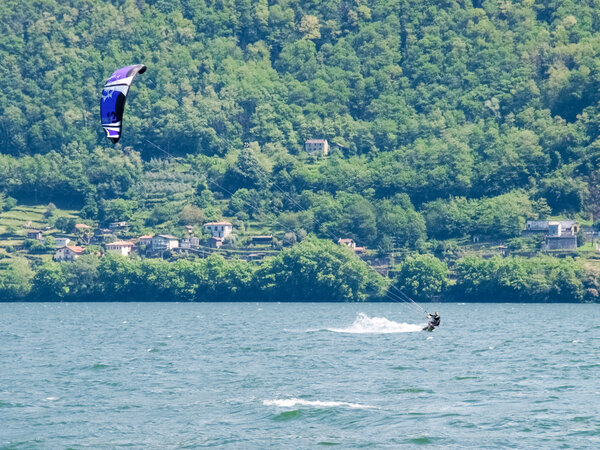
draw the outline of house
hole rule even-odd
[[[194,237],[189,237],[191,238],[186,238],[182,240],[180,244],[180,248],[187,249],[198,249],[200,244],[199,239],[200,238]]]
[[[579,231],[579,225],[573,220],[530,220],[526,222],[526,227],[522,234],[525,236],[537,234],[545,234],[546,238],[542,248],[545,250],[573,250],[577,249],[577,234]]]
[[[118,241],[106,244],[106,250],[112,252],[118,253],[124,256],[128,256],[134,246],[133,242],[127,241]]]
[[[344,245],[350,248],[354,249],[356,248],[356,244],[354,240],[350,238],[342,238],[338,239],[338,245]]]
[[[138,244],[147,246],[151,245],[152,241],[153,235],[143,235],[138,238]]]
[[[70,239],[65,237],[56,237],[55,240],[56,244],[56,248],[61,249],[59,248],[66,247],[70,241]]]
[[[91,230],[92,228],[92,227],[86,224],[75,224],[75,226],[76,230],[80,232],[84,232],[87,230]]]
[[[72,261],[77,258],[83,254],[85,249],[79,246],[63,246],[56,251],[54,258],[57,261]]]
[[[579,228],[573,221],[548,221],[548,231],[543,248],[546,250],[573,250],[577,249],[577,236],[576,234]],[[564,229],[563,227],[563,222],[573,222],[568,224]]]
[[[189,235],[193,235],[194,233],[194,229],[192,225],[185,225],[185,227]]]
[[[179,247],[179,240],[177,237],[170,235],[157,235],[152,238],[151,243],[152,249],[156,251],[160,251],[169,250]]]
[[[310,154],[314,154],[316,153],[324,155],[328,155],[329,149],[329,145],[327,139],[310,139],[305,141],[305,151]]]
[[[257,236],[252,236],[251,239],[252,244],[259,245],[271,244],[273,240],[273,236],[271,235],[259,235]]]
[[[218,249],[219,248],[223,245],[223,238],[217,237],[210,237],[207,242],[209,247],[212,248]]]
[[[43,235],[41,231],[37,230],[32,230],[27,232],[27,239],[42,240],[43,240]]]
[[[526,223],[526,227],[522,235],[528,235],[542,233],[546,234],[557,233],[557,229],[560,228],[561,232],[575,234],[579,231],[579,227],[574,220],[559,220],[555,221],[547,220],[528,220]]]
[[[127,228],[128,226],[128,222],[124,221],[119,221],[121,222],[114,222],[109,224],[109,229],[114,231],[114,230]]]
[[[204,224],[204,228],[214,237],[219,238],[223,238],[227,237],[231,233],[233,229],[233,225],[229,222],[209,222]]]

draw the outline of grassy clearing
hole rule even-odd
[[[9,258],[16,255],[13,252],[9,253],[7,250],[22,246],[27,236],[27,232],[31,230],[42,230],[45,236],[51,235],[59,231],[50,226],[49,221],[43,216],[47,209],[47,205],[18,205],[10,210],[0,213],[0,258]],[[55,217],[77,218],[77,211],[57,209],[53,212]],[[23,255],[29,257],[32,255]]]

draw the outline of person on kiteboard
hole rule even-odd
[[[433,314],[428,313],[427,316],[430,320],[429,321],[429,326],[432,328],[438,327],[440,324],[440,317],[437,311]]]

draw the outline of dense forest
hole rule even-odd
[[[103,223],[128,219],[136,232],[157,226],[173,233],[184,224],[230,217],[239,229],[254,222],[274,231],[283,231],[293,243],[312,233],[327,240],[345,236],[382,253],[396,249],[445,257],[453,251],[450,239],[476,236],[493,239],[518,238],[526,220],[560,215],[593,224],[600,214],[600,0],[560,0],[303,0],[6,0],[0,3],[0,194],[26,203],[52,203],[80,211],[81,217]],[[104,137],[99,120],[100,87],[117,67],[143,63],[149,69],[136,79],[126,105],[123,139],[115,147]],[[328,139],[332,151],[327,158],[306,155],[304,141],[315,138]],[[478,264],[464,261],[455,267],[459,281]],[[538,261],[534,273],[557,273],[546,259]],[[583,284],[587,276],[578,267],[570,271]]]

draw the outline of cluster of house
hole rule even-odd
[[[526,222],[526,227],[523,232],[523,236],[545,234],[545,239],[543,245],[543,250],[573,250],[577,249],[577,234],[579,231],[579,225],[573,220],[530,220]]]
[[[120,240],[104,243],[106,252],[118,253],[123,256],[127,256],[134,250],[148,254],[160,255],[166,251],[185,251],[198,252],[200,248],[200,239],[192,235],[193,231],[192,227],[188,227],[189,237],[181,239],[175,236],[167,234],[149,235],[141,236],[134,240]],[[224,241],[233,231],[233,224],[229,222],[209,222],[204,224],[205,229],[211,236],[206,242],[206,246],[212,249],[217,249],[221,247]],[[69,238],[56,238],[57,248],[54,259],[58,261],[71,261],[77,258],[85,252],[85,247],[78,245],[70,245]],[[252,236],[252,243],[257,245],[273,243],[273,236]],[[32,239],[42,239],[42,232],[33,232],[27,236]],[[127,225],[124,221],[120,227],[120,229]]]

